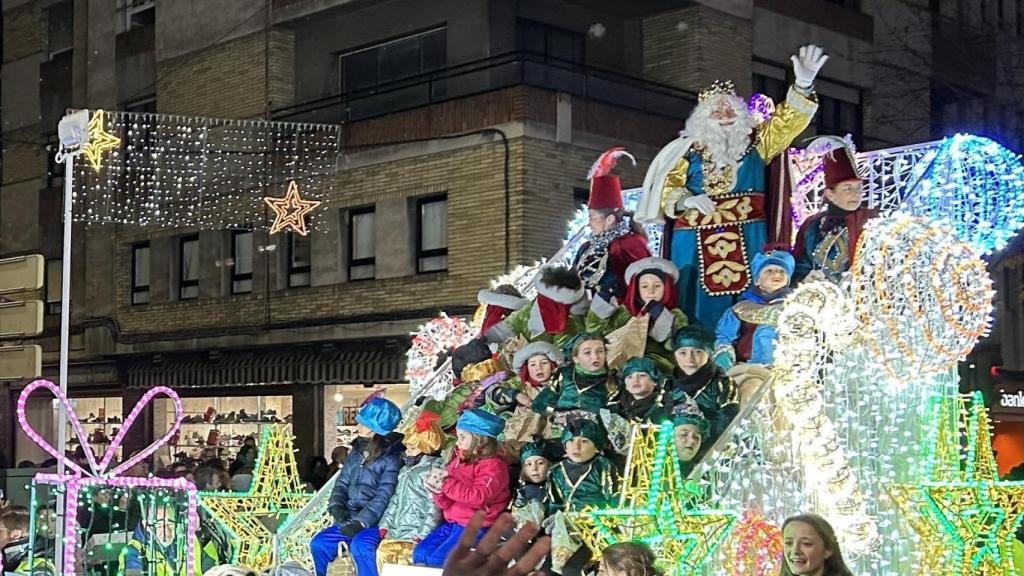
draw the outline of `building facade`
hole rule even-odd
[[[638,0],[627,4],[605,0],[246,0],[231,2],[128,0],[15,0],[3,6],[3,155],[0,200],[0,256],[42,253],[47,264],[44,375],[56,377],[60,272],[62,170],[52,160],[57,122],[67,108],[99,108],[195,116],[341,124],[341,147],[329,226],[303,237],[255,230],[186,230],[76,224],[73,233],[71,394],[91,431],[110,436],[116,418],[150,387],[164,383],[182,392],[190,420],[178,442],[182,451],[235,443],[267,420],[291,418],[303,455],[329,453],[361,397],[383,386],[396,401],[404,401],[403,361],[412,331],[442,310],[457,316],[474,312],[476,291],[507,269],[551,255],[560,245],[565,223],[585,195],[587,168],[605,148],[622,144],[639,158],[639,167],[623,170],[624,185],[639,186],[647,160],[681,128],[699,89],[719,78],[733,79],[742,94],[758,91],[780,99],[791,79],[789,55],[805,42],[825,46],[831,57],[817,85],[821,108],[809,133],[851,134],[864,150],[925,141],[958,131],[972,131],[1020,150],[1022,114],[1013,79],[1020,52],[1023,12],[1019,1]],[[41,459],[7,420],[0,428],[0,445],[14,460]],[[166,427],[168,408],[158,404],[143,425],[150,436]],[[0,410],[7,414],[22,383],[11,382],[0,395]],[[31,411],[42,429],[53,417],[44,401]]]

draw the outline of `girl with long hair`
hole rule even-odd
[[[780,576],[855,576],[843,559],[834,529],[822,516],[807,513],[787,518],[782,526],[784,555]]]

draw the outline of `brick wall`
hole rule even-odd
[[[273,30],[270,34],[269,96],[266,71],[267,37],[261,32],[219,44],[206,50],[159,62],[157,66],[157,102],[158,112],[232,118],[249,118],[265,116],[268,98],[272,105],[289,105],[292,99],[294,79],[294,38],[289,31]]]
[[[643,19],[644,73],[651,79],[696,93],[717,79],[729,79],[736,83],[737,91],[743,94],[749,93],[751,78],[752,28],[749,20],[724,13],[702,5],[694,6],[661,14]]]

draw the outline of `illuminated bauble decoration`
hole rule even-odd
[[[406,378],[410,385],[410,395],[414,398],[419,397],[429,383],[440,380],[430,387],[430,395],[442,398],[450,390],[454,375],[449,367],[435,375],[435,369],[440,363],[440,358],[449,354],[457,347],[468,342],[475,333],[472,327],[459,317],[449,317],[444,312],[424,325],[415,333],[410,348],[406,354],[407,358]]]
[[[728,562],[733,576],[773,576],[779,573],[784,550],[781,529],[760,514],[748,509],[734,528],[729,539],[732,544],[728,551]]]
[[[965,356],[980,338],[988,333],[994,293],[985,263],[974,249],[957,239],[949,229],[923,219],[899,215],[893,217],[869,221],[861,237],[852,271],[853,293],[862,332],[874,358],[890,377],[898,381],[906,381],[927,373],[934,373],[948,369]]]
[[[913,184],[907,191],[901,210],[912,215],[926,217],[950,225],[958,236],[982,254],[1001,249],[1024,225],[1024,168],[1018,155],[989,139],[971,135],[957,135],[945,140],[916,164],[910,180]]]

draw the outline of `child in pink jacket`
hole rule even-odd
[[[413,564],[441,568],[448,554],[455,547],[472,515],[478,510],[485,511],[485,521],[474,540],[478,542],[486,530],[507,507],[510,501],[509,474],[508,465],[498,452],[497,438],[504,429],[504,419],[479,409],[472,409],[464,412],[456,424],[457,439],[455,453],[447,468],[447,474],[439,492],[434,495],[435,502],[443,513],[444,522],[424,538],[413,550]]]

